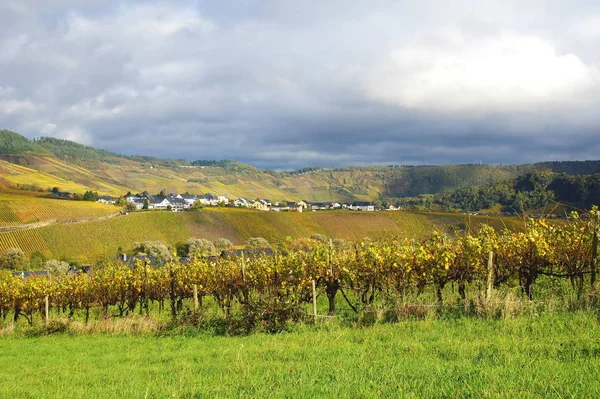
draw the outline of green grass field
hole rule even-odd
[[[424,398],[592,398],[600,397],[600,329],[597,315],[590,311],[571,313],[555,313],[504,319],[466,318],[430,319],[392,324],[380,324],[367,328],[347,328],[331,322],[318,326],[299,326],[294,332],[277,335],[258,334],[242,337],[218,337],[206,335],[165,337],[128,335],[50,336],[31,338],[9,335],[1,338],[0,397],[5,398],[251,398],[312,398],[316,397],[357,398],[397,397]]]

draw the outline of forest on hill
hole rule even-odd
[[[404,198],[397,201],[399,205],[411,209],[435,210],[452,212],[459,211],[470,212],[494,208],[500,206],[499,211],[522,214],[532,210],[540,210],[544,213],[560,213],[565,211],[564,207],[579,209],[587,209],[600,203],[600,173],[585,175],[572,175],[565,173],[558,173],[542,170],[535,170],[519,175],[513,179],[503,182],[459,188],[438,194]]]

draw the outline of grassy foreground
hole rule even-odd
[[[1,338],[0,397],[21,398],[104,398],[299,397],[475,397],[532,397],[600,397],[600,329],[596,313],[585,312],[544,314],[536,317],[523,316],[513,319],[458,318],[411,321],[396,324],[383,324],[361,329],[343,327],[331,322],[317,327],[301,326],[294,332],[280,335],[258,334],[244,337],[184,336],[169,337],[96,335],[84,336],[55,335],[37,338],[27,338],[11,335]]]

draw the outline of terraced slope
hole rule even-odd
[[[107,217],[119,213],[120,208],[112,205],[108,205],[92,202],[57,200],[58,199],[42,198],[38,197],[39,193],[5,190],[0,190],[0,231],[7,230],[34,223],[46,222],[51,223],[60,223],[77,222]]]
[[[50,258],[64,258],[87,262],[93,261],[103,256],[115,256],[119,251],[132,249],[136,242],[147,240],[160,240],[172,244],[185,241],[191,236],[214,240],[223,237],[242,245],[248,238],[260,236],[273,243],[284,241],[289,238],[309,237],[316,233],[347,239],[378,238],[386,236],[420,236],[429,232],[435,227],[446,230],[466,225],[468,219],[463,215],[421,214],[405,212],[383,212],[367,213],[344,211],[332,212],[282,213],[222,208],[191,212],[176,213],[155,211],[131,214],[93,222],[70,224],[60,224],[22,231],[0,232],[0,251],[19,246],[28,255],[39,252]],[[501,226],[498,219],[473,217],[471,223],[491,222]]]

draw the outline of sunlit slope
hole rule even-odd
[[[26,224],[42,222],[54,222],[59,223],[89,220],[108,216],[116,214],[120,211],[119,207],[92,202],[78,201],[70,201],[36,197],[36,193],[31,193],[7,190],[0,190],[0,231],[5,228],[17,227]]]
[[[437,228],[447,231],[466,226],[467,218],[463,215],[431,215],[402,212],[383,212],[367,213],[343,211],[335,212],[279,213],[231,209],[211,209],[198,212],[171,213],[155,211],[131,214],[93,222],[55,225],[22,231],[0,232],[0,251],[13,247],[19,247],[29,255],[38,251],[51,258],[65,258],[88,262],[103,256],[115,256],[120,250],[129,250],[138,242],[146,240],[160,240],[172,244],[183,242],[192,236],[212,240],[224,237],[237,244],[243,244],[248,238],[260,236],[271,242],[281,242],[291,238],[309,237],[314,234],[322,234],[330,237],[357,240],[367,237],[372,238],[399,236],[421,236]],[[491,222],[498,226],[502,222],[492,218],[478,218],[471,223]]]
[[[32,186],[39,189],[45,190],[56,186],[62,191],[82,193],[89,190],[97,191],[102,194],[122,195],[129,188],[121,186],[116,182],[108,180],[94,174],[79,166],[67,164],[56,159],[46,157],[30,156],[18,158],[26,165],[18,165],[5,160],[15,161],[14,157],[2,156],[4,160],[0,160],[0,180],[4,186]]]

